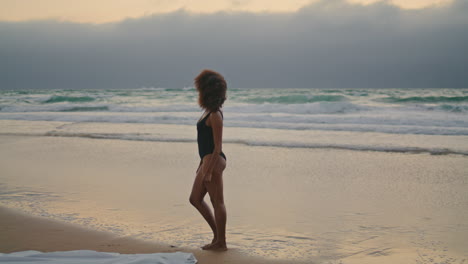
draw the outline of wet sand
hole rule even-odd
[[[224,254],[215,255],[196,249],[211,239],[209,228],[187,201],[198,160],[195,143],[167,142],[151,142],[63,137],[9,136],[0,136],[0,205],[19,210],[29,215],[42,217],[105,232],[101,240],[101,233],[64,231],[58,233],[40,226],[47,221],[23,216],[22,221],[13,221],[20,215],[1,212],[3,220],[10,224],[1,224],[3,237],[15,238],[1,241],[0,247],[4,252],[32,249],[48,251],[75,249],[88,245],[97,250],[125,253],[171,251],[169,244],[195,253],[201,264],[214,260],[226,263],[298,263],[302,261],[308,263],[465,263],[468,259],[468,157],[459,155],[439,155],[322,149],[254,147],[237,144],[225,144],[224,149],[228,159],[228,166],[225,172],[225,191],[228,214],[228,245],[233,249]],[[28,237],[29,232],[36,232],[36,240]],[[250,256],[263,257],[255,262],[250,261]],[[78,233],[90,237],[77,239]],[[66,230],[77,228],[67,225]],[[81,243],[87,239],[93,243]]]
[[[117,252],[123,254],[154,253],[165,252],[175,252],[180,251],[193,253],[196,257],[199,264],[215,264],[224,263],[228,264],[241,263],[264,264],[278,264],[282,262],[246,256],[234,249],[227,252],[213,252],[176,247],[172,245],[167,245],[149,242],[127,237],[119,237],[113,234],[84,228],[79,226],[44,218],[35,217],[7,208],[0,207],[0,252],[7,253],[30,250],[34,250],[46,252],[77,250],[93,250],[103,252]]]

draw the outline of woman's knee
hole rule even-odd
[[[226,213],[226,208],[224,202],[220,202],[216,204],[213,207],[216,214],[222,213],[220,214]]]
[[[214,208],[217,209],[215,208],[220,207],[224,206],[224,200],[221,198],[210,198],[211,200],[211,202]]]
[[[190,205],[191,204],[195,207],[199,206],[201,204],[201,200],[192,195],[189,198]]]

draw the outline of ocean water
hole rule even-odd
[[[459,142],[462,137],[468,135],[468,89],[228,89],[228,99],[224,105],[226,131],[224,141],[234,143],[242,143],[254,146],[270,146],[316,148],[342,148],[346,149],[400,152],[427,152],[433,154],[468,154],[468,148]],[[193,87],[179,89],[147,88],[120,90],[42,90],[0,91],[0,120],[24,120],[69,122],[73,124],[63,129],[39,132],[30,129],[22,132],[58,136],[68,136],[156,141],[195,141],[195,135],[192,129],[186,130],[183,126],[194,126],[202,112],[197,103],[197,93]],[[145,129],[138,124],[169,125],[178,126],[175,134],[173,129]],[[135,128],[126,130],[122,127],[116,130],[112,124],[132,124]],[[428,136],[436,136],[436,140],[427,140]],[[269,136],[259,136],[263,133]]]

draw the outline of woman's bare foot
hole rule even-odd
[[[212,242],[201,247],[204,251],[207,247],[208,247],[215,243],[216,243],[216,239],[214,238],[213,238]]]
[[[226,245],[226,243],[216,242],[213,243],[208,245],[207,245],[203,247],[203,250],[207,250],[220,251],[227,251],[228,249]]]

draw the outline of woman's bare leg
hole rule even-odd
[[[203,178],[202,169],[199,167],[192,189],[192,191],[189,200],[192,205],[197,209],[204,218],[209,225],[213,232],[213,239],[212,244],[216,240],[217,236],[217,229],[214,217],[212,212],[205,201],[203,200],[207,192],[207,190],[203,182]]]
[[[226,221],[227,217],[226,208],[224,203],[223,186],[223,178],[222,180],[223,171],[226,166],[226,161],[222,158],[218,158],[219,161],[215,168],[213,172],[212,178],[210,182],[203,182],[210,196],[211,201],[214,209],[216,226],[217,231],[217,235],[214,242],[210,245],[205,246],[203,249],[212,250],[227,250],[226,241]]]

